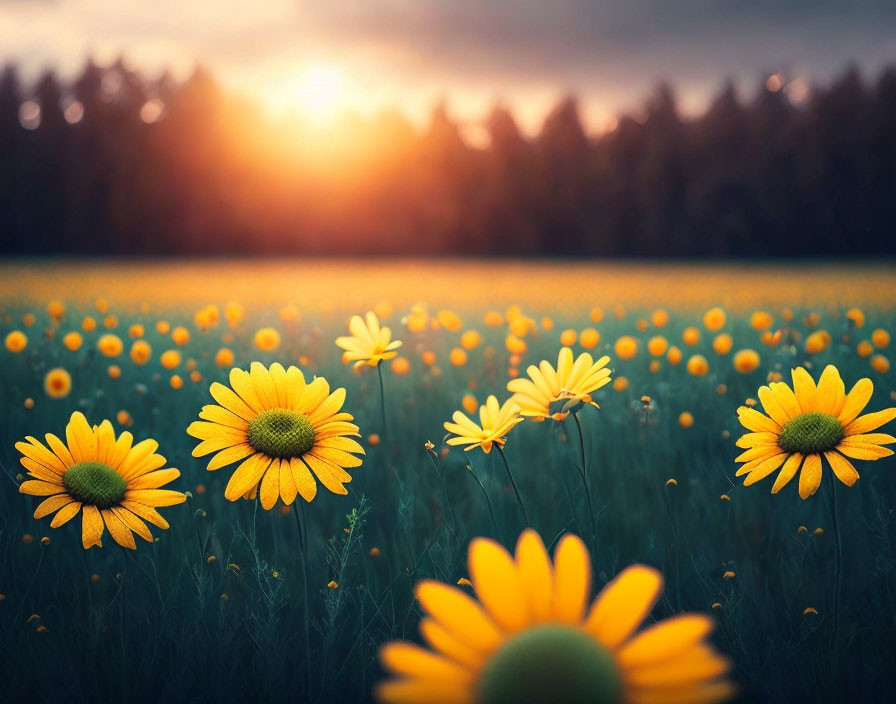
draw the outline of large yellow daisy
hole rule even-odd
[[[605,367],[611,358],[605,355],[595,362],[589,353],[582,353],[574,361],[572,350],[564,346],[559,353],[556,371],[548,361],[541,361],[538,367],[530,365],[526,371],[530,379],[511,379],[506,388],[514,394],[512,400],[520,407],[522,415],[540,421],[550,418],[562,420],[582,403],[587,403],[597,407],[590,394],[609,383],[611,371]]]
[[[14,446],[23,456],[20,461],[31,478],[20,485],[20,493],[46,497],[33,514],[36,519],[55,513],[50,525],[56,529],[82,512],[82,542],[85,550],[95,545],[102,547],[103,530],[108,529],[114,540],[125,548],[136,549],[133,532],[150,542],[154,539],[144,520],[166,530],[168,525],[155,508],[183,503],[186,496],[180,492],[160,488],[181,475],[176,468],[163,469],[167,459],[155,453],[159,444],[150,438],[133,445],[133,436],[125,430],[117,439],[110,421],[105,420],[98,426],[91,427],[82,413],[75,411],[65,429],[66,443],[49,432],[45,437],[47,446],[32,436]]]
[[[871,432],[896,417],[896,407],[860,416],[874,392],[871,379],[861,378],[848,394],[837,369],[829,364],[821,374],[817,386],[808,372],[800,366],[792,370],[793,390],[784,382],[771,383],[758,389],[758,397],[767,415],[749,407],[740,407],[737,414],[741,423],[750,432],[738,439],[737,446],[746,449],[735,460],[744,464],[737,470],[737,476],[746,475],[745,486],[751,485],[781,469],[771,491],[776,494],[800,471],[798,487],[800,497],[805,500],[819,489],[822,476],[822,456],[827,461],[838,480],[851,487],[860,476],[849,459],[874,460],[894,453],[883,445],[896,442],[896,438],[887,434]]]
[[[418,583],[415,594],[425,614],[419,629],[429,649],[405,642],[389,642],[379,651],[382,664],[395,678],[378,684],[376,697],[386,704],[484,704],[532,702],[610,704],[708,704],[729,698],[735,689],[725,678],[730,661],[716,653],[706,639],[715,624],[703,614],[681,614],[638,631],[662,593],[663,581],[659,571],[642,565],[629,566],[605,587],[589,607],[592,568],[588,552],[580,538],[567,533],[559,542],[552,562],[538,534],[529,529],[520,536],[514,557],[491,539],[478,538],[471,541],[467,565],[478,601],[457,588],[433,580]]]
[[[366,323],[358,314],[351,317],[349,324],[349,330],[352,336],[343,336],[336,339],[336,345],[345,351],[344,357],[345,361],[355,361],[355,368],[365,364],[374,368],[382,361],[394,358],[397,354],[397,350],[402,344],[400,340],[391,341],[391,331],[389,327],[381,326],[375,313],[371,311],[366,314]]]
[[[493,394],[487,398],[486,404],[481,406],[479,410],[481,426],[477,424],[460,411],[455,411],[452,417],[454,422],[444,422],[444,428],[455,436],[448,439],[446,444],[453,445],[468,445],[464,449],[468,451],[478,446],[487,454],[491,451],[493,444],[502,449],[506,442],[506,435],[515,425],[524,420],[519,414],[519,406],[510,400],[499,406],[497,399]]]
[[[290,505],[298,495],[309,502],[316,496],[318,481],[334,494],[348,494],[344,484],[352,480],[345,468],[359,467],[363,461],[355,454],[364,454],[363,448],[348,436],[359,436],[358,427],[352,423],[353,415],[340,411],[345,399],[345,390],[341,388],[332,392],[325,378],[317,377],[307,384],[301,371],[292,365],[287,369],[277,362],[268,368],[254,361],[249,372],[234,367],[230,373],[231,388],[217,382],[211,385],[210,392],[219,405],[205,405],[199,415],[204,420],[193,422],[186,431],[201,441],[192,452],[194,458],[216,453],[207,466],[210,471],[241,461],[225,488],[225,498],[235,501],[258,487],[262,506],[271,509],[279,498]]]

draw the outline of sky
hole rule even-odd
[[[367,115],[393,107],[422,125],[436,102],[447,99],[452,114],[463,123],[479,123],[497,102],[513,109],[525,131],[534,132],[549,109],[565,94],[578,94],[586,126],[595,133],[612,125],[615,115],[639,105],[659,80],[673,84],[686,111],[699,111],[728,77],[749,90],[770,73],[781,73],[786,80],[827,81],[852,61],[870,78],[896,57],[896,2],[889,0],[0,0],[0,61],[16,61],[29,79],[49,67],[68,77],[82,68],[87,55],[104,64],[123,55],[128,65],[154,77],[167,67],[176,77],[187,77],[198,62],[210,69],[225,89],[251,97],[275,114],[296,110],[309,119],[327,120],[348,109]]]

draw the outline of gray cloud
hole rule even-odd
[[[393,0],[269,0],[250,3],[234,0],[184,3],[179,0],[156,0],[152,3],[122,3],[112,0],[0,1],[0,59],[17,59],[31,69],[43,64],[57,64],[64,72],[77,70],[87,52],[126,52],[139,64],[157,67],[169,60],[182,64],[197,58],[214,69],[225,83],[251,91],[260,77],[320,55],[351,68],[360,83],[379,92],[385,100],[405,100],[418,106],[438,94],[466,96],[471,106],[501,95],[517,105],[536,102],[535,96],[574,90],[610,109],[633,104],[659,79],[671,80],[691,102],[699,102],[727,76],[751,82],[763,71],[784,69],[821,81],[852,61],[870,72],[896,57],[896,4],[891,0]]]

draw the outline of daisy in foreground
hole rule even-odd
[[[530,379],[511,379],[506,388],[515,395],[511,398],[520,407],[522,415],[539,422],[549,418],[559,421],[565,419],[570,411],[575,411],[583,402],[598,407],[590,395],[610,382],[611,371],[605,367],[611,358],[605,355],[595,362],[589,353],[582,353],[574,361],[572,350],[564,346],[559,353],[556,371],[548,361],[542,361],[538,367],[530,365],[526,371]]]
[[[18,489],[21,493],[46,497],[33,514],[36,519],[55,513],[50,525],[56,529],[82,512],[82,542],[85,549],[97,545],[102,547],[101,538],[106,528],[117,543],[126,548],[136,549],[133,532],[152,543],[153,537],[144,521],[166,530],[168,525],[155,508],[183,503],[186,496],[180,492],[161,488],[181,475],[176,468],[163,469],[167,459],[155,453],[159,443],[149,438],[133,446],[133,436],[125,430],[117,439],[110,421],[105,420],[98,426],[91,427],[82,413],[74,412],[65,430],[66,443],[51,433],[45,436],[48,447],[32,436],[14,446],[23,456],[20,461],[32,478],[23,482]]]
[[[402,344],[400,340],[391,341],[391,329],[385,326],[381,327],[375,312],[367,312],[366,317],[366,323],[358,314],[351,317],[349,324],[350,336],[337,337],[335,344],[345,351],[344,360],[355,362],[355,367],[366,365],[373,367],[377,367],[381,361],[387,361],[397,356],[397,350]]]
[[[345,390],[341,388],[331,393],[329,383],[319,376],[307,384],[301,371],[292,365],[286,370],[279,362],[268,367],[253,361],[250,372],[235,368],[230,371],[231,388],[216,382],[211,385],[210,392],[219,405],[205,405],[199,415],[204,420],[194,422],[187,428],[187,433],[201,441],[192,452],[195,458],[216,453],[207,466],[210,471],[241,461],[225,488],[225,498],[235,501],[258,488],[262,507],[271,510],[279,498],[288,505],[293,503],[298,494],[309,503],[316,496],[318,481],[334,494],[348,494],[344,484],[352,480],[344,468],[359,467],[363,461],[355,454],[364,454],[363,448],[349,436],[359,436],[358,427],[352,423],[353,415],[340,411],[345,399]]]
[[[552,563],[539,536],[531,529],[524,531],[517,542],[515,559],[494,541],[478,537],[469,545],[468,568],[478,601],[457,588],[434,581],[419,582],[415,594],[426,616],[420,623],[421,635],[431,649],[404,642],[387,643],[380,651],[381,662],[396,678],[378,684],[376,698],[384,704],[480,704],[550,702],[557,704],[646,704],[654,702],[700,704],[725,701],[734,694],[734,687],[725,677],[731,663],[715,652],[706,639],[715,624],[703,614],[681,614],[637,631],[661,595],[664,580],[658,570],[640,565],[631,565],[610,582],[589,606],[591,569],[589,553],[580,539],[568,533],[558,543]]]
[[[485,404],[479,408],[481,426],[472,421],[462,411],[455,411],[452,417],[454,422],[444,422],[444,428],[455,436],[447,440],[447,445],[466,445],[465,452],[479,446],[487,455],[491,451],[493,444],[502,450],[506,442],[506,435],[514,426],[524,420],[519,414],[519,406],[510,399],[500,406],[495,395],[490,395]]]
[[[792,370],[793,390],[783,381],[759,388],[758,396],[767,415],[749,407],[740,407],[737,412],[741,424],[750,431],[735,443],[746,450],[735,459],[744,464],[737,470],[737,476],[746,475],[745,486],[752,485],[780,469],[771,491],[777,493],[800,472],[798,487],[800,497],[804,500],[816,493],[822,481],[822,455],[839,481],[851,487],[860,476],[849,459],[876,460],[894,453],[883,445],[896,442],[896,438],[887,434],[870,432],[896,418],[896,407],[859,416],[873,394],[873,383],[867,378],[860,379],[848,394],[837,369],[829,364],[821,374],[817,386],[808,372],[800,366]]]

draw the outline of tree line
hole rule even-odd
[[[764,81],[749,95],[741,95],[732,83],[725,84],[700,116],[683,116],[669,85],[660,85],[639,110],[620,116],[614,130],[594,137],[584,130],[575,98],[561,99],[534,137],[523,136],[510,110],[497,105],[487,119],[488,147],[472,147],[443,104],[434,109],[428,127],[419,131],[397,113],[343,118],[331,130],[340,137],[322,147],[314,130],[297,119],[272,118],[251,102],[225,93],[206,70],[199,69],[186,81],[146,80],[120,62],[103,68],[89,61],[77,79],[65,83],[50,71],[26,87],[14,65],[0,74],[0,235],[3,255],[81,254],[92,255],[377,254],[551,256],[797,257],[893,254],[896,217],[896,66],[868,81],[853,67],[794,101],[780,79]]]

